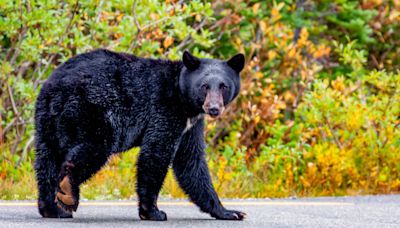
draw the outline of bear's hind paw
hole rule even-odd
[[[69,180],[68,176],[65,176],[63,180],[62,180],[60,184],[59,189],[56,194],[55,201],[57,205],[57,207],[66,211],[72,213],[72,211],[76,211],[78,206],[79,202],[74,196],[72,192],[72,188],[70,180]]]
[[[69,213],[75,212],[77,209],[79,203],[75,200],[71,196],[63,194],[59,192],[57,192],[56,200],[55,201],[57,205],[58,208],[65,211]]]
[[[39,201],[39,212],[42,216],[44,218],[72,218],[72,212],[67,211],[59,207],[57,207],[53,204],[52,203],[48,204],[42,201]]]

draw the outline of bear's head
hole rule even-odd
[[[198,58],[186,51],[185,51],[182,58],[183,66],[179,79],[179,87],[181,92],[197,111],[207,114],[214,118],[220,115],[224,110],[225,106],[229,104],[238,94],[240,89],[240,78],[239,74],[242,70],[245,63],[245,59],[243,54],[238,54],[226,61],[214,59],[206,59]]]

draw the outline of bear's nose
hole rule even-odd
[[[220,114],[220,110],[218,108],[214,107],[212,108],[210,108],[209,111],[209,115],[212,117],[216,117]]]

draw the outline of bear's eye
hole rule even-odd
[[[223,91],[227,89],[228,87],[223,83],[222,82],[219,86],[222,91],[223,89]]]
[[[207,84],[203,84],[201,87],[202,91],[207,92],[209,89],[209,85]]]

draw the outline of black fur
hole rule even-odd
[[[220,114],[225,106],[237,96],[240,87],[239,72],[243,69],[244,59],[241,53],[227,62],[221,60],[199,59],[186,52],[182,61],[159,60],[140,58],[131,55],[103,50],[97,50],[72,58],[56,69],[44,85],[37,99],[35,116],[36,132],[36,158],[35,167],[39,190],[39,212],[44,217],[72,217],[72,211],[76,211],[79,200],[79,185],[96,173],[106,162],[110,155],[140,146],[141,150],[137,164],[137,191],[139,198],[139,215],[141,219],[158,220],[167,220],[166,214],[158,209],[156,205],[158,195],[169,166],[171,163],[180,185],[195,204],[215,218],[241,220],[245,216],[242,212],[226,210],[221,204],[212,185],[207,165],[204,156],[203,114],[210,109],[210,115]]]

